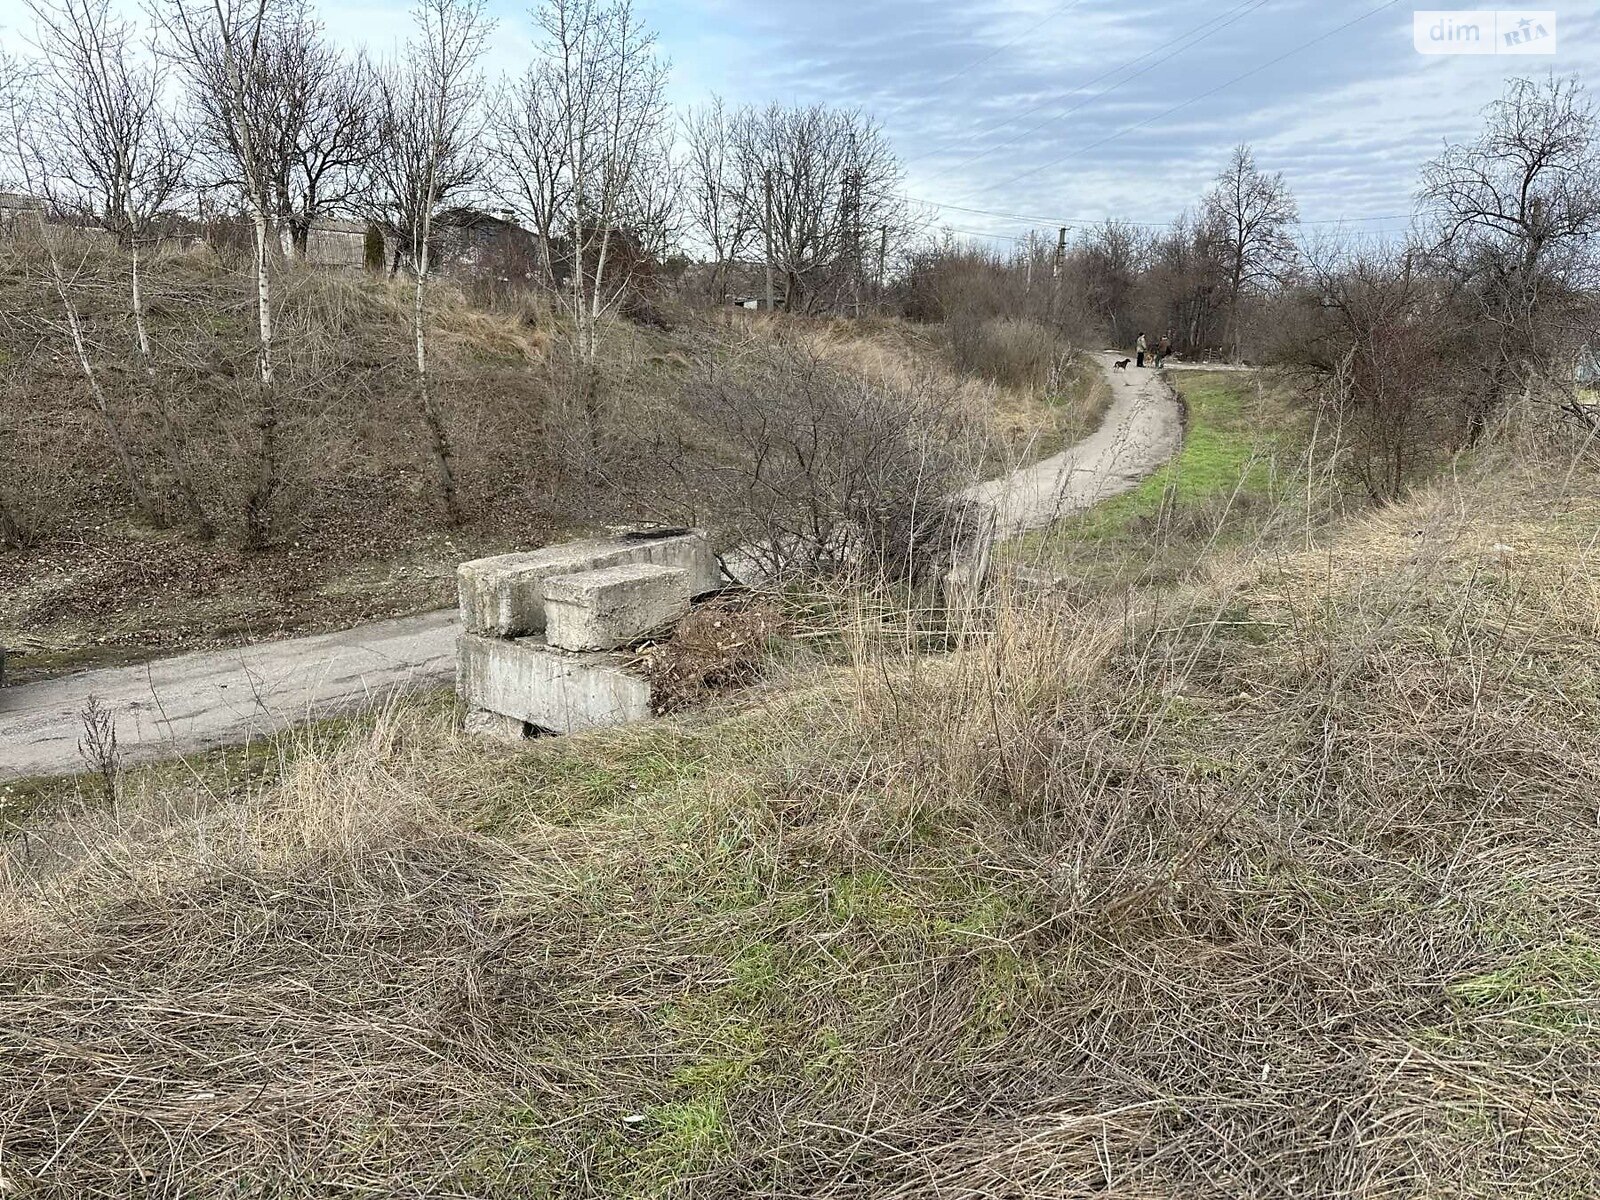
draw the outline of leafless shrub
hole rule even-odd
[[[809,351],[783,347],[758,352],[732,369],[700,371],[687,385],[686,405],[704,422],[704,440],[681,451],[700,462],[708,484],[707,508],[725,516],[727,541],[741,545],[764,578],[852,573],[917,577],[932,566],[952,533],[952,515],[944,500],[970,473],[967,424],[951,393],[926,376],[905,387],[875,384],[837,372]]]
[[[87,483],[80,471],[82,441],[93,436],[79,413],[50,413],[42,402],[49,382],[30,357],[19,355],[0,368],[0,386],[7,400],[0,408],[0,548],[21,549],[32,545],[53,530],[84,492]]]
[[[964,313],[949,321],[948,330],[957,365],[963,370],[1001,385],[1047,392],[1057,383],[1073,352],[1072,346],[1042,325],[1027,319],[1009,318],[981,319],[970,313]]]
[[[1455,325],[1437,283],[1410,251],[1350,253],[1337,245],[1313,248],[1306,259],[1313,282],[1294,306],[1285,306],[1273,357],[1299,375],[1345,448],[1341,463],[1374,500],[1392,501],[1431,467],[1460,447],[1468,432],[1460,397],[1471,371],[1469,337]]]
[[[79,754],[86,768],[100,783],[107,804],[115,811],[119,803],[123,755],[118,743],[114,713],[92,693],[78,716],[84,733],[78,744]]]

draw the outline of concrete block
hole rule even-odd
[[[473,708],[463,718],[462,731],[465,735],[487,741],[521,743],[528,736],[525,722],[520,719],[509,717],[484,709]]]
[[[569,733],[648,720],[652,715],[650,682],[615,655],[570,653],[549,647],[541,638],[504,639],[465,632],[458,641],[458,692],[470,708],[482,709],[556,733]]]
[[[547,578],[626,564],[648,563],[682,569],[688,573],[691,596],[713,591],[722,585],[721,572],[705,534],[697,530],[643,531],[614,538],[591,539],[550,546],[531,552],[509,554],[470,561],[458,567],[458,595],[463,625],[468,631],[502,637],[516,637],[540,632],[545,628],[544,583]]]
[[[666,630],[689,611],[691,597],[688,571],[642,562],[545,579],[544,592],[547,642],[552,646],[575,651],[612,649],[630,644],[646,634]]]

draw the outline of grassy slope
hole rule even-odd
[[[491,750],[460,743],[441,712],[385,717],[334,742],[285,749],[264,778],[226,783],[139,772],[116,821],[96,805],[40,821],[0,874],[0,1040],[17,1071],[0,1077],[8,1166],[46,1196],[120,1190],[135,1165],[201,1196],[225,1178],[248,1194],[657,1195],[1592,1196],[1600,1185],[1600,873],[1592,799],[1600,785],[1600,594],[1593,583],[1600,480],[1562,468],[1515,467],[1439,485],[1299,553],[1220,557],[1134,616],[1003,607],[994,633],[953,657],[908,663],[867,637],[858,669],[821,673],[732,709],[596,736]]]
[[[265,553],[243,555],[224,536],[208,543],[133,520],[70,359],[62,354],[40,278],[20,268],[0,271],[0,297],[24,315],[0,321],[0,498],[16,490],[52,517],[38,546],[0,554],[0,644],[9,648],[16,683],[78,669],[344,626],[446,606],[454,600],[454,568],[465,559],[582,535],[599,525],[660,516],[663,505],[637,464],[597,482],[570,468],[555,431],[569,427],[552,398],[550,347],[556,318],[536,309],[491,312],[472,309],[442,286],[436,293],[434,361],[453,434],[468,523],[452,530],[442,521],[415,411],[408,362],[408,299],[402,285],[371,278],[296,272],[281,281],[289,340],[297,324],[332,332],[302,369],[316,379],[313,404],[295,409],[287,428],[291,477],[287,503],[305,508],[291,533]],[[175,393],[180,426],[193,434],[190,455],[219,513],[248,471],[231,457],[254,439],[225,381],[250,366],[246,281],[199,254],[159,259],[149,276],[156,341],[167,359],[209,364]],[[606,393],[619,441],[629,446],[673,433],[686,419],[674,402],[690,364],[739,355],[753,338],[796,335],[764,321],[725,322],[685,314],[672,333],[620,324],[607,333]],[[843,368],[871,374],[934,370],[970,404],[996,415],[995,461],[1013,458],[1038,434],[1078,415],[1079,406],[956,378],[932,334],[891,321],[804,323],[798,329]],[[93,259],[105,287],[83,289],[84,314],[117,405],[132,431],[150,434],[139,373],[116,356],[131,354],[131,336],[119,299],[123,264]]]

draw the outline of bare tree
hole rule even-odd
[[[1130,323],[1135,292],[1146,257],[1145,240],[1134,225],[1108,218],[1101,225],[1080,234],[1072,269],[1091,312],[1103,323],[1114,344],[1122,345],[1133,338]]]
[[[541,282],[553,294],[560,285],[553,248],[571,204],[571,178],[566,157],[567,141],[562,126],[561,105],[562,85],[551,61],[542,58],[531,63],[520,78],[504,83],[495,97],[492,127],[495,172],[501,188],[538,238]]]
[[[1549,368],[1563,357],[1575,357],[1579,341],[1578,320],[1588,313],[1597,270],[1596,235],[1600,233],[1600,118],[1578,79],[1552,76],[1546,80],[1512,79],[1503,96],[1485,109],[1485,128],[1475,142],[1449,147],[1425,168],[1420,198],[1433,224],[1428,237],[1430,257],[1450,274],[1466,307],[1465,320],[1482,325],[1487,335],[1483,352],[1484,382],[1471,406],[1472,437],[1480,436],[1492,411],[1529,369]]]
[[[183,192],[188,159],[164,102],[165,82],[157,60],[135,44],[133,27],[112,15],[108,0],[28,0],[36,19],[41,57],[40,146],[44,187],[57,208],[106,230],[130,253],[129,305],[138,350],[158,424],[162,452],[193,524],[205,536],[212,525],[200,501],[153,348],[145,304],[144,255],[158,240],[158,222]]]
[[[328,42],[304,0],[265,0],[260,40],[254,48],[249,69],[241,72],[242,114],[234,112],[226,91],[226,48],[220,39],[205,37],[196,48],[209,59],[198,66],[206,85],[191,90],[200,119],[198,130],[214,185],[244,191],[249,173],[262,176],[277,248],[305,256],[312,224],[319,218],[356,209],[378,146],[374,76],[364,57],[347,58]],[[247,170],[243,156],[247,142],[254,164]]]
[[[23,71],[10,59],[9,96],[5,96],[11,161],[20,183],[31,200],[31,211],[52,287],[61,306],[68,338],[93,406],[127,486],[135,510],[153,523],[159,520],[159,510],[151,496],[129,438],[113,406],[91,352],[87,331],[74,295],[88,256],[84,253],[70,273],[64,265],[63,254],[69,230],[47,223],[45,202],[38,197],[45,191],[44,164],[51,158],[45,147],[52,79],[48,68],[37,64]]]
[[[461,519],[452,443],[430,374],[427,333],[427,290],[432,268],[433,222],[442,200],[482,176],[483,161],[478,148],[481,119],[481,82],[476,70],[490,30],[482,0],[423,0],[414,11],[417,30],[402,62],[381,77],[381,127],[387,151],[378,161],[377,175],[391,230],[404,239],[413,277],[413,338],[419,405],[429,436],[430,451],[448,521],[456,525]]]
[[[28,120],[28,111],[35,68],[33,64],[25,62],[0,47],[0,122],[4,123],[0,135],[4,140],[0,145],[0,189],[14,190],[23,186],[25,166],[23,161],[25,141],[22,135]]]
[[[1171,331],[1176,347],[1189,351],[1221,345],[1227,333],[1225,325],[1229,315],[1230,264],[1221,229],[1215,222],[1193,219],[1186,213],[1152,240],[1148,265],[1140,281],[1141,310],[1148,313],[1154,329]]]
[[[903,172],[879,126],[859,110],[839,110],[820,105],[791,108],[774,105],[762,110],[743,110],[736,119],[734,137],[742,189],[743,220],[759,228],[768,254],[784,277],[788,309],[809,312],[853,306],[857,311],[870,270],[871,238],[887,234],[899,245],[909,229],[905,200],[896,192]]]
[[[279,219],[287,225],[293,250],[300,258],[306,256],[311,229],[317,219],[358,209],[367,183],[367,172],[379,149],[375,77],[363,55],[348,59],[327,43],[319,26],[303,14],[273,39],[263,82],[279,92],[277,111],[283,112],[271,167]]]
[[[1204,222],[1213,232],[1224,257],[1227,283],[1228,322],[1225,338],[1236,358],[1240,353],[1240,303],[1247,293],[1281,283],[1294,263],[1295,247],[1291,230],[1298,224],[1298,208],[1280,173],[1268,175],[1258,170],[1250,147],[1242,143],[1235,148],[1228,163],[1204,199]]]
[[[647,255],[652,223],[662,219],[660,182],[666,171],[662,161],[666,124],[666,65],[656,54],[655,35],[641,24],[629,0],[546,0],[534,15],[543,36],[542,50],[556,91],[552,101],[565,177],[566,225],[571,260],[569,285],[563,291],[572,331],[571,348],[579,394],[592,449],[600,443],[598,365],[604,318],[622,302]]]
[[[727,301],[727,267],[750,247],[755,227],[751,206],[742,202],[747,189],[739,173],[734,142],[734,121],[720,97],[713,97],[704,107],[688,109],[681,119],[687,152],[685,199],[692,225],[712,258],[712,290],[719,304]]]
[[[239,169],[238,190],[253,223],[255,256],[257,337],[256,474],[245,500],[245,543],[248,549],[262,548],[272,540],[274,503],[282,482],[272,296],[272,261],[274,194],[262,128],[265,118],[255,105],[252,83],[262,71],[266,44],[278,15],[267,0],[167,0],[159,11],[171,52],[187,75],[196,101],[216,113],[225,143]]]

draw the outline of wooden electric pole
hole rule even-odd
[[[880,307],[882,307],[886,289],[886,264],[888,233],[888,225],[880,225],[880,234],[877,267],[877,294]]]
[[[766,308],[770,312],[775,308],[773,249],[773,217],[774,209],[771,171],[764,172],[764,211]]]
[[[1066,250],[1067,226],[1059,227],[1053,266],[1054,291],[1053,298],[1054,314],[1059,315],[1062,307],[1061,300],[1064,272],[1064,265]]]

